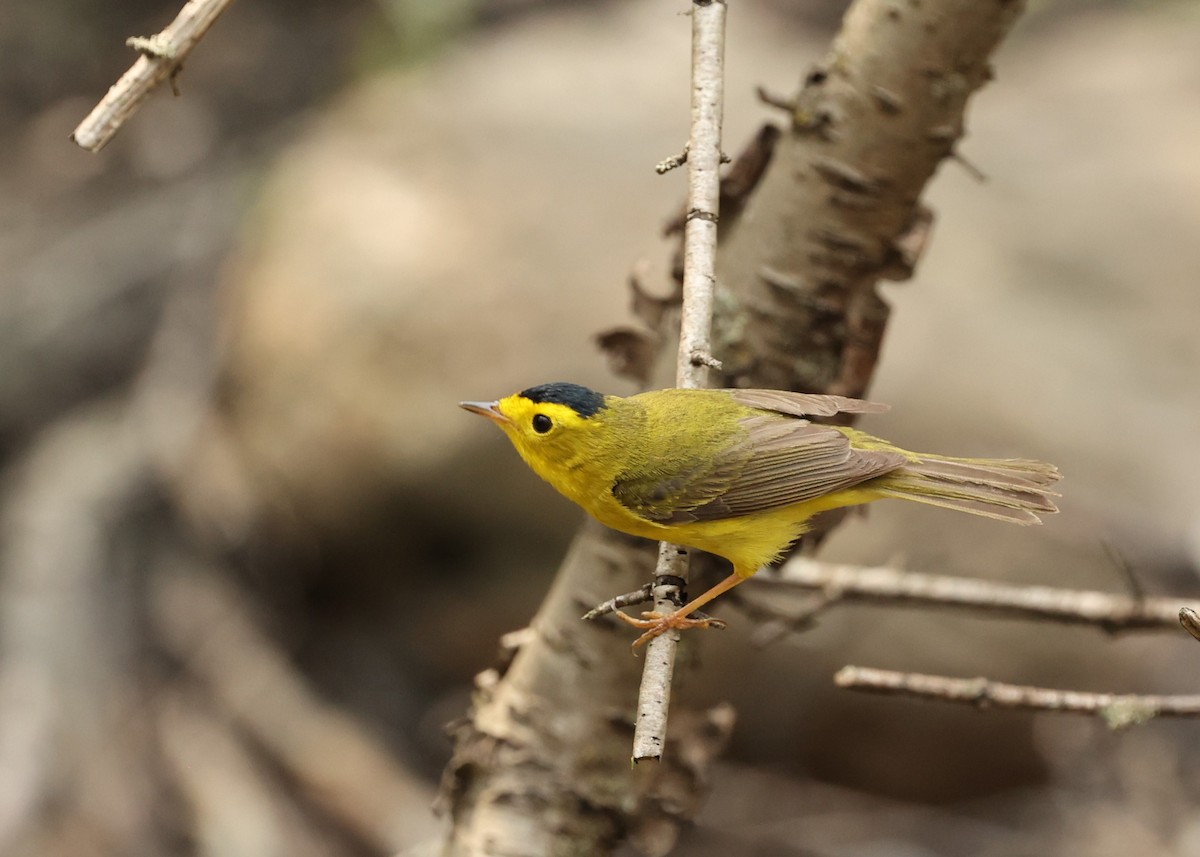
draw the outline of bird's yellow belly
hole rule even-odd
[[[635,515],[608,494],[593,504],[583,504],[594,517],[607,526],[636,536],[667,541],[703,550],[728,559],[738,574],[748,578],[762,566],[775,561],[788,546],[806,530],[809,519],[823,511],[872,501],[880,496],[869,489],[849,489],[788,506],[739,517],[666,525],[656,523]]]

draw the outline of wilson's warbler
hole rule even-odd
[[[552,383],[530,388],[494,402],[462,402],[461,407],[492,419],[507,435],[523,459],[541,477],[604,524],[626,533],[701,549],[730,560],[734,574],[671,614],[644,613],[642,621],[618,612],[622,619],[646,631],[635,646],[669,629],[706,626],[714,620],[688,618],[691,613],[780,557],[816,513],[891,497],[910,500],[1020,524],[1041,523],[1037,514],[1057,511],[1048,488],[1060,479],[1056,467],[1039,461],[955,458],[907,451],[853,428],[812,423],[806,417],[883,412],[888,406],[850,398],[769,390],[715,390],[665,389],[624,398],[602,394],[576,384]]]

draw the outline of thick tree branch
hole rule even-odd
[[[160,32],[150,37],[132,37],[126,43],[142,55],[111,88],[91,112],[75,129],[71,137],[80,147],[97,153],[136,111],[147,95],[161,83],[179,72],[185,59],[232,0],[189,0],[181,10],[175,20]]]
[[[770,166],[739,220],[726,226],[718,269],[718,305],[731,310],[717,315],[714,338],[730,384],[796,389],[859,396],[867,390],[889,310],[875,290],[878,280],[909,277],[925,244],[932,216],[919,201],[925,184],[962,135],[967,99],[991,77],[990,57],[1024,6],[1007,0],[946,0],[913,4],[861,0],[851,6],[829,55],[806,75],[792,114],[792,129],[776,145]]]
[[[479,675],[472,714],[455,728],[455,754],[443,777],[441,804],[453,820],[445,856],[497,854],[604,854],[625,838],[653,844],[651,853],[667,853],[679,824],[692,816],[703,790],[708,762],[722,747],[732,727],[732,712],[724,707],[701,713],[679,712],[671,719],[671,742],[678,749],[647,777],[630,775],[629,750],[634,718],[632,703],[642,661],[630,656],[625,626],[610,618],[583,623],[579,615],[608,591],[627,589],[649,577],[652,567],[644,543],[589,522],[579,533],[550,592],[527,632],[514,639],[502,666]]]

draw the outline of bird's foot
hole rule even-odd
[[[652,639],[672,629],[684,630],[694,628],[712,628],[720,630],[728,627],[724,621],[716,618],[700,615],[694,618],[677,611],[666,614],[655,611],[643,612],[641,619],[634,618],[619,610],[615,610],[614,615],[633,627],[646,631],[632,643],[631,648],[635,651]]]

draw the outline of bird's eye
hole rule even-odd
[[[552,420],[544,414],[539,413],[533,416],[532,421],[532,426],[535,432],[541,434],[545,434],[552,428],[553,424]]]

